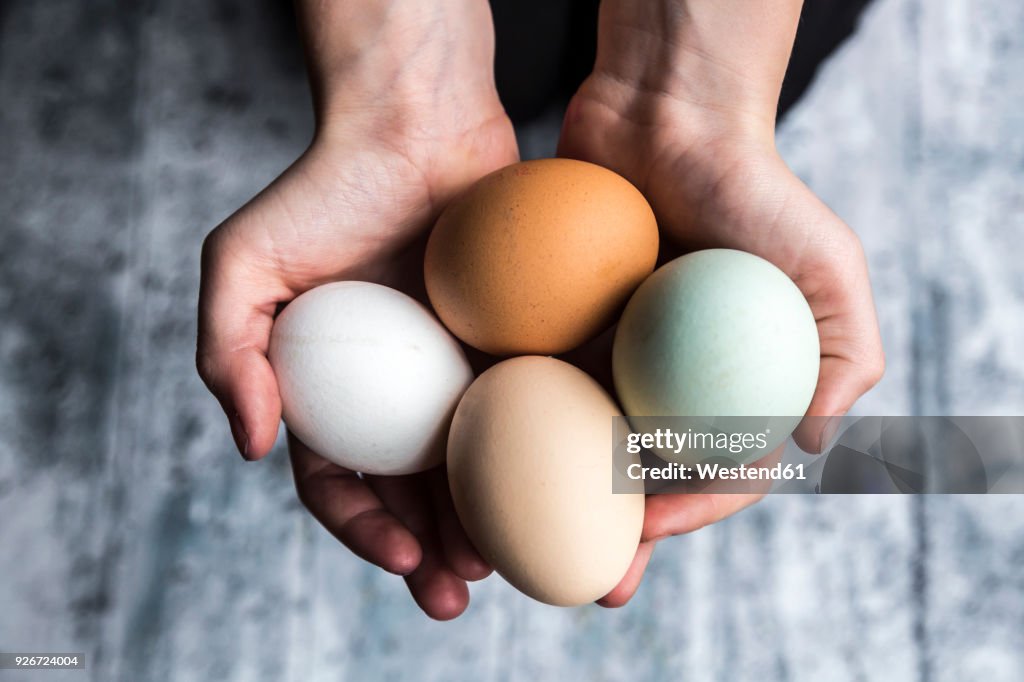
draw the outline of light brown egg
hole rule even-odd
[[[644,518],[644,496],[639,482],[634,493],[613,493],[613,445],[612,420],[620,412],[608,394],[588,375],[565,362],[546,357],[528,356],[505,360],[483,373],[468,389],[457,408],[449,436],[447,465],[451,492],[460,521],[482,556],[513,586],[539,601],[558,606],[581,605],[601,598],[622,580],[637,550]]]
[[[425,258],[425,280],[430,301],[443,322],[458,338],[479,349],[495,355],[555,354],[575,348],[610,326],[633,291],[653,271],[658,251],[658,230],[653,212],[641,193],[628,181],[609,170],[593,164],[567,159],[544,159],[514,164],[484,177],[453,202],[441,215],[430,237]]]

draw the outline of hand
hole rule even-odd
[[[277,384],[266,355],[274,317],[279,306],[319,284],[352,278],[386,284],[423,299],[422,266],[426,231],[451,197],[486,173],[518,160],[513,130],[496,95],[490,68],[493,40],[487,3],[476,0],[447,2],[397,2],[378,13],[369,5],[300,3],[316,98],[317,130],[311,146],[288,170],[211,233],[203,247],[197,365],[201,376],[225,409],[238,448],[248,461],[263,458],[274,445],[282,412]],[[298,496],[317,519],[355,554],[393,573],[403,575],[415,600],[428,615],[441,620],[458,616],[469,602],[466,581],[482,579],[491,570],[469,543],[454,514],[443,471],[389,478],[359,475],[330,463],[290,436],[289,441]]]
[[[759,255],[786,271],[806,296],[816,320],[822,349],[819,382],[805,418],[793,436],[807,452],[820,452],[829,442],[841,416],[882,377],[884,359],[864,254],[856,235],[789,170],[774,146],[775,109],[801,3],[793,0],[752,2],[732,0],[664,0],[650,3],[604,0],[601,10],[598,55],[594,71],[572,100],[566,115],[558,154],[590,161],[613,169],[634,183],[651,202],[663,233],[685,250],[714,247],[736,248]],[[691,531],[729,516],[759,499],[760,494],[706,494],[649,496],[642,541],[633,565],[621,584],[601,602],[609,606],[622,605],[633,595],[657,539]]]

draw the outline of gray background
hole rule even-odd
[[[51,680],[675,679],[1020,681],[1024,675],[1024,502],[1017,496],[905,498],[774,497],[723,524],[659,545],[643,587],[627,608],[559,610],[533,603],[495,578],[474,586],[469,613],[451,624],[433,623],[418,613],[401,582],[352,558],[298,507],[283,451],[260,464],[245,464],[234,454],[220,410],[195,377],[192,360],[199,245],[204,233],[280,172],[303,149],[312,129],[306,88],[285,2],[140,2],[20,1],[0,5],[0,650],[84,650],[91,670],[45,674]],[[879,0],[778,134],[780,146],[794,169],[861,233],[869,255],[889,361],[887,378],[858,407],[862,414],[1008,414],[1024,412],[1024,22],[1024,4],[1014,0]],[[550,126],[525,136],[531,154],[550,153]]]

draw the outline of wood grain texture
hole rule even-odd
[[[257,465],[237,459],[219,409],[195,375],[193,362],[199,245],[204,234],[288,165],[308,142],[312,119],[289,7],[279,0],[153,3],[47,1],[0,4],[0,164],[0,548],[0,649],[84,650],[90,671],[46,676],[56,680],[618,680],[1024,680],[1024,500],[1018,497],[850,498],[775,497],[719,525],[659,545],[643,587],[627,608],[559,610],[532,603],[496,578],[473,586],[470,612],[452,624],[433,623],[418,613],[400,581],[354,559],[297,505],[283,449]],[[869,256],[889,362],[887,377],[857,408],[863,414],[1024,412],[1024,268],[1024,6],[1010,0],[879,0],[779,132],[779,146],[795,170],[861,235]],[[524,132],[530,156],[549,154],[558,119]]]

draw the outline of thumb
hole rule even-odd
[[[234,440],[242,456],[249,460],[261,459],[274,446],[281,417],[281,405],[276,379],[266,356],[277,303],[291,298],[291,293],[255,265],[259,261],[247,252],[246,243],[233,226],[233,218],[210,233],[203,245],[199,308],[199,326],[196,361],[201,378],[220,403],[228,418]]]
[[[884,357],[879,349],[877,353],[859,363],[839,357],[823,357],[821,363],[819,383],[805,417],[800,422],[793,434],[793,439],[801,449],[809,453],[820,453],[826,448],[835,436],[842,418],[859,398],[879,381],[884,370]]]
[[[851,240],[832,251],[824,277],[818,276],[828,285],[805,292],[816,318],[821,346],[821,361],[817,386],[805,416],[792,436],[799,447],[809,453],[820,453],[828,446],[835,435],[841,419],[859,398],[881,380],[885,369],[885,357],[863,247],[850,230],[847,235]]]

